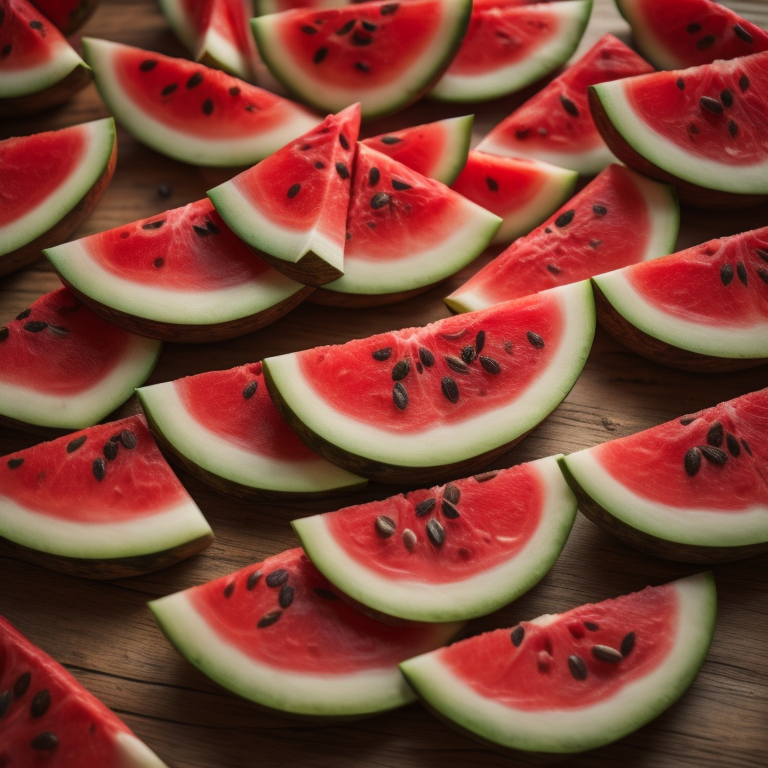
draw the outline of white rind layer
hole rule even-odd
[[[520,437],[546,417],[562,400],[570,390],[582,369],[592,344],[595,326],[594,302],[588,280],[553,289],[547,293],[558,301],[565,319],[563,336],[548,368],[512,403],[486,412],[455,425],[440,425],[416,434],[398,435],[329,408],[326,400],[316,392],[301,370],[297,352],[264,360],[265,370],[289,408],[308,428],[332,444],[350,453],[399,467],[439,467],[480,455]]]
[[[328,526],[329,513],[291,521],[292,525],[311,560],[321,573],[343,592],[368,607],[399,618],[435,622],[466,620],[490,613],[515,599],[543,578],[561,552],[574,521],[576,510],[576,500],[563,478],[555,457],[546,457],[530,464],[535,469],[545,493],[539,526],[527,544],[507,561],[460,580],[430,582],[392,577],[370,568],[351,556],[338,543]],[[497,514],[502,517],[504,512],[501,508]]]
[[[628,683],[614,694],[596,704],[571,709],[531,710],[505,705],[481,695],[442,663],[438,651],[416,657],[401,664],[401,669],[422,698],[439,713],[479,736],[505,747],[517,750],[558,754],[576,753],[614,742],[641,727],[667,709],[690,685],[704,661],[713,635],[716,610],[715,583],[710,573],[703,573],[673,582],[678,598],[679,610],[670,652],[656,667],[639,679]],[[536,623],[550,623],[558,617],[542,616]]]
[[[659,503],[635,493],[609,473],[600,460],[599,447],[570,454],[562,460],[585,493],[614,517],[637,530],[668,541],[696,546],[732,547],[750,545],[760,541],[768,541],[768,505],[753,504],[737,510],[722,510],[699,508],[681,508]]]
[[[85,135],[83,154],[77,166],[65,180],[31,210],[19,218],[4,225],[0,225],[0,256],[9,253],[31,242],[49,230],[70,213],[94,186],[107,168],[114,146],[116,138],[115,126],[112,117],[85,123],[80,126]]]
[[[758,162],[743,164],[721,162],[688,151],[677,143],[659,134],[656,130],[637,114],[631,103],[628,92],[635,77],[623,79],[592,86],[607,116],[617,133],[640,155],[664,171],[682,180],[709,189],[737,194],[768,194],[768,157]],[[730,67],[730,63],[720,61],[717,66]],[[637,77],[653,77],[653,75],[641,75]]]
[[[316,493],[343,488],[363,485],[365,480],[330,463],[318,455],[315,460],[305,461],[278,460],[249,450],[211,431],[194,419],[179,396],[174,381],[137,389],[139,400],[156,427],[179,454],[208,472],[244,486],[281,493]]]
[[[89,388],[72,395],[54,394],[0,380],[0,415],[30,424],[63,429],[81,429],[95,424],[129,398],[137,386],[144,382],[151,372],[160,353],[162,343],[131,334],[126,351],[121,359],[110,372]]]
[[[73,48],[63,38],[51,53],[51,57],[45,62],[35,67],[14,71],[4,69],[0,81],[0,99],[18,98],[41,92],[59,83],[78,67],[90,69]]]
[[[214,28],[210,28],[203,38],[195,55],[196,60],[200,61],[209,58],[220,68],[246,81],[251,81],[253,77],[249,61],[233,43]]]
[[[768,357],[768,328],[764,321],[745,327],[736,316],[733,320],[724,317],[715,321],[705,318],[686,319],[665,311],[648,301],[636,291],[625,271],[632,268],[624,268],[592,278],[615,310],[628,322],[645,333],[675,347],[702,355],[708,355],[725,359],[747,359]]]
[[[144,556],[181,546],[196,539],[212,535],[211,529],[196,504],[189,497],[164,510],[127,520],[98,523],[61,519],[21,505],[0,493],[0,536],[25,547],[56,556],[100,560]]]
[[[465,164],[471,141],[474,115],[471,114],[452,118],[448,118],[442,121],[447,139],[445,149],[441,161],[432,171],[431,178],[450,186],[459,174]]]
[[[92,38],[83,38],[84,55],[93,68],[99,92],[118,122],[135,137],[151,148],[169,157],[187,163],[204,166],[234,166],[252,164],[266,157],[318,124],[320,119],[296,105],[290,118],[269,130],[245,137],[217,139],[210,135],[198,135],[177,130],[162,122],[160,118],[142,110],[128,95],[122,87],[115,71],[113,59],[120,53],[122,45]]]
[[[157,756],[150,748],[131,733],[125,732],[117,732],[114,737],[116,743],[120,761],[116,768],[169,768],[166,764],[157,757]]]
[[[179,652],[191,663],[216,682],[245,698],[265,706],[297,714],[333,716],[359,715],[392,709],[413,701],[415,696],[396,667],[373,669],[347,674],[318,674],[295,672],[266,665],[247,655],[229,643],[200,615],[187,595],[181,592],[150,602],[149,606],[162,630]],[[444,643],[458,630],[460,625],[445,625]]]
[[[654,63],[658,69],[667,70],[682,69],[688,67],[687,63],[675,56],[672,50],[660,42],[653,29],[647,22],[640,9],[645,0],[615,0],[618,10],[631,26],[633,38],[638,48],[642,51],[644,56]]]
[[[442,76],[429,95],[434,98],[447,101],[474,102],[491,99],[515,92],[540,79],[564,63],[575,51],[582,36],[591,12],[592,0],[562,0],[544,8],[558,20],[559,28],[557,34],[521,60],[483,74],[458,75],[448,72]]]
[[[260,313],[293,296],[305,287],[274,270],[270,270],[252,281],[208,290],[178,290],[172,284],[170,288],[133,281],[103,267],[91,255],[83,240],[76,240],[44,251],[58,273],[77,290],[104,305],[133,316],[178,325],[218,324]]]

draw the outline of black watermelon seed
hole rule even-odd
[[[456,357],[451,355],[446,355],[444,358],[449,368],[455,372],[464,375],[469,374],[470,371],[468,367],[463,361]]]
[[[296,183],[289,188],[287,192],[287,198],[292,199],[297,196],[301,189],[301,183]]]
[[[675,81],[677,86],[681,91],[685,89],[685,83],[683,79],[684,78],[679,78]]]
[[[591,247],[596,249],[602,245],[602,240],[596,239],[590,239],[589,243]]]
[[[144,72],[148,72],[154,69],[158,63],[158,61],[153,59],[149,59],[141,62],[139,66],[140,71]]]
[[[340,28],[336,32],[337,35],[342,36],[348,33],[352,30],[356,23],[355,19],[352,19],[346,23]]]
[[[724,465],[728,459],[726,452],[719,448],[706,445],[699,447],[702,454],[709,462],[719,466]]]
[[[601,217],[606,215],[608,211],[607,207],[603,205],[599,204],[594,204],[592,208],[594,214]]]
[[[164,87],[161,91],[161,96],[168,96],[177,90],[179,84],[175,83],[171,83]]]
[[[512,630],[510,637],[513,646],[518,647],[522,644],[525,634],[525,628],[519,625]]]
[[[424,370],[424,365],[423,367],[422,363],[417,361],[416,365],[417,373],[422,374]]]
[[[479,483],[487,482],[495,478],[498,474],[498,470],[492,470],[474,476],[474,479]]]
[[[753,43],[753,36],[743,27],[739,23],[734,26],[734,32],[738,38],[745,42],[749,43]]]
[[[755,252],[758,257],[765,262],[768,263],[768,250],[757,248],[759,249],[755,249]]]
[[[404,386],[401,382],[396,382],[393,389],[393,401],[396,407],[400,410],[405,410],[408,404],[408,397],[407,392]]]
[[[759,278],[768,286],[768,269],[761,267],[757,267],[756,272]]]
[[[244,106],[245,111],[252,112],[257,111],[258,108],[254,105],[249,103]]]
[[[161,228],[166,220],[162,219],[156,221],[148,222],[142,225],[142,230],[153,230]]]
[[[615,663],[619,662],[623,659],[623,655],[620,651],[609,646],[597,644],[593,646],[591,650],[593,656],[598,660],[610,663]]]
[[[196,87],[202,83],[204,78],[202,73],[196,72],[189,78],[186,84],[186,89],[192,89]]]
[[[25,672],[16,679],[13,688],[13,694],[15,699],[20,699],[27,691],[31,682],[31,672]]]
[[[362,47],[368,46],[372,44],[373,40],[369,35],[363,34],[356,30],[351,37],[351,44],[355,46]]]
[[[263,574],[262,570],[256,570],[249,575],[246,584],[246,589],[249,591],[253,590]]]
[[[313,57],[313,63],[317,65],[321,64],[325,59],[328,53],[328,49],[325,47],[320,47],[315,53]]]
[[[66,453],[72,453],[80,448],[85,443],[87,439],[87,435],[81,435],[81,436],[72,440],[67,444],[66,449]]]
[[[361,23],[364,29],[370,32],[373,32],[377,30],[377,25],[369,21],[365,20],[364,19]]]
[[[477,354],[474,345],[466,345],[461,351],[461,359],[468,365],[472,363],[477,358]]]
[[[499,363],[494,359],[490,357],[481,355],[479,358],[480,363],[483,369],[487,372],[495,375],[501,373],[501,367]]]
[[[369,172],[368,182],[370,186],[375,186],[380,180],[380,172],[378,168],[372,167]]]
[[[268,587],[273,588],[280,587],[288,581],[289,577],[289,572],[285,569],[277,569],[266,576],[266,580],[265,580]]]
[[[566,226],[571,223],[575,215],[575,209],[569,209],[561,214],[554,222],[557,227],[561,228]]]
[[[406,377],[409,373],[411,368],[410,359],[408,358],[404,358],[395,365],[392,370],[392,381],[400,381]]]
[[[407,190],[413,188],[409,184],[393,178],[391,181],[391,184],[394,190],[401,191]]]
[[[0,51],[0,58],[5,59],[11,54],[12,50],[12,44],[5,44]]]
[[[228,583],[223,591],[224,597],[228,599],[233,594],[235,587],[235,582],[233,581]]]
[[[12,458],[7,461],[7,466],[12,470],[17,468],[21,466],[24,462],[24,458]]]
[[[304,25],[300,27],[301,32],[310,35],[315,35],[318,31],[316,27],[309,25]]]
[[[722,444],[724,435],[724,430],[722,425],[719,421],[715,421],[707,432],[707,443],[711,446],[718,447]]]
[[[383,16],[390,15],[394,14],[399,8],[399,4],[395,3],[392,3],[381,6],[380,10],[380,14]]]
[[[689,425],[695,421],[695,418],[691,417],[684,417],[679,420],[679,421],[681,425],[685,426]]]
[[[196,234],[201,237],[208,237],[211,233],[207,228],[197,225],[193,225],[193,229]]]
[[[739,443],[737,438],[729,432],[726,436],[726,445],[730,454],[735,458],[739,456],[741,452],[741,447]]]
[[[388,193],[382,192],[377,192],[371,199],[370,204],[371,208],[376,209],[380,209],[384,207],[390,203],[391,199]]]
[[[568,663],[569,669],[574,679],[581,681],[586,680],[588,674],[586,664],[580,656],[573,654],[568,657]]]
[[[545,343],[541,336],[529,330],[526,334],[527,339],[531,345],[538,349],[544,349]]]
[[[702,96],[699,101],[701,108],[714,114],[721,114],[723,111],[723,106],[718,100],[708,96]]]
[[[386,361],[391,357],[392,351],[392,347],[387,347],[376,350],[372,352],[372,356],[375,360],[380,361]]]
[[[23,329],[29,332],[35,333],[40,332],[44,330],[48,327],[47,323],[43,321],[28,321],[23,327]]]
[[[18,320],[22,320],[27,318],[31,313],[31,308],[27,308],[18,314],[15,319]]]
[[[340,133],[338,137],[339,142],[341,146],[344,150],[349,150],[350,146],[348,141],[344,134]]]
[[[690,133],[695,134],[693,135],[698,135],[700,132],[698,128],[695,124],[690,124],[689,129]]]
[[[724,107],[729,108],[733,105],[734,99],[732,94],[730,90],[724,89],[720,94],[720,99]]]
[[[359,61],[355,63],[354,67],[359,71],[366,73],[370,71],[370,66],[363,62]]]
[[[131,430],[125,429],[120,432],[120,441],[125,448],[130,450],[134,449],[137,445],[137,439],[134,433]]]
[[[697,50],[705,50],[711,47],[716,41],[715,35],[707,35],[697,41],[696,46]]]
[[[560,95],[560,101],[563,107],[568,114],[574,117],[579,117],[579,110],[575,103],[570,99],[564,95]]]
[[[56,749],[58,747],[59,741],[56,735],[50,731],[46,731],[32,738],[30,744],[33,749],[40,751],[48,751]]]
[[[266,614],[261,618],[257,624],[257,628],[264,628],[268,627],[272,625],[278,621],[281,615],[282,611],[274,611]]]
[[[453,378],[444,375],[441,380],[441,390],[443,394],[448,400],[454,404],[458,402],[460,394],[458,386]]]
[[[737,262],[736,269],[737,275],[740,281],[745,287],[748,286],[748,274],[745,265],[741,262]]]
[[[375,527],[378,534],[384,538],[390,538],[396,531],[397,527],[395,522],[391,517],[384,515],[378,515],[375,521]]]
[[[741,442],[742,446],[748,455],[751,456],[753,455],[752,450],[750,446],[746,440],[742,439]]]
[[[423,347],[421,347],[418,352],[419,358],[422,364],[426,367],[430,367],[434,365],[435,359],[433,353],[429,350]]]
[[[153,262],[153,266],[156,268],[160,268],[164,266],[165,260],[163,257],[156,257]]]
[[[684,459],[684,467],[687,474],[692,477],[696,475],[700,468],[701,464],[701,453],[700,449],[696,447],[691,447],[686,453]]]
[[[323,162],[319,161],[318,161],[314,163],[314,167],[317,169],[323,169],[325,168],[325,164]]]
[[[8,710],[10,706],[12,698],[11,693],[8,689],[0,694],[0,719],[4,716]]]
[[[475,347],[478,354],[481,352],[484,347],[485,343],[485,339],[486,335],[484,330],[480,330],[476,336],[475,343]]]
[[[109,461],[113,461],[117,458],[119,449],[119,443],[115,442],[109,441],[104,445],[103,451],[104,457]]]
[[[229,88],[228,92],[230,96],[236,97],[236,96],[240,95],[241,91],[240,87],[236,86],[234,86]]]
[[[596,622],[585,621],[584,623],[584,627],[588,630],[594,632],[599,630],[600,629],[599,624],[595,623]]]
[[[92,470],[93,474],[97,481],[102,482],[106,475],[106,463],[104,459],[99,457],[93,461],[92,466]]]
[[[381,142],[387,145],[393,145],[402,142],[402,139],[398,137],[390,135],[386,135],[381,138]]]
[[[451,483],[446,486],[444,490],[444,496],[447,500],[453,504],[458,503],[461,495],[460,489],[455,485]]]
[[[284,585],[281,589],[278,598],[278,602],[281,608],[286,609],[292,604],[294,597],[294,588],[289,585]]]
[[[740,91],[744,92],[748,89],[750,85],[750,81],[747,75],[745,74],[740,77],[739,82]]]
[[[349,179],[350,175],[348,168],[343,162],[337,162],[335,166],[338,174],[341,179],[344,180]]]
[[[701,24],[693,22],[689,24],[686,29],[687,34],[695,34],[701,30]]]
[[[724,286],[728,286],[733,279],[734,275],[734,270],[732,264],[727,263],[722,266],[720,273],[720,278]]]
[[[209,219],[205,219],[205,223],[206,227],[210,232],[211,234],[216,235],[220,234],[220,230],[217,225],[216,225]]]
[[[434,508],[436,504],[436,500],[433,496],[422,501],[416,505],[415,509],[415,513],[417,517],[422,517],[430,513]]]
[[[516,129],[515,133],[515,137],[519,140],[523,140],[530,134],[530,129],[526,127],[527,128],[520,128]]]
[[[460,513],[458,509],[451,502],[444,498],[441,505],[442,512],[445,517],[449,519],[456,519],[460,517]]]
[[[326,600],[332,601],[340,599],[338,595],[330,590],[321,587],[317,587],[312,590],[319,597]]]
[[[204,101],[201,107],[202,112],[207,116],[212,114],[214,109],[214,105],[213,100],[209,98]]]
[[[497,181],[490,177],[486,177],[485,180],[488,189],[492,192],[499,192],[499,186]]]
[[[735,121],[731,119],[728,124],[728,129],[729,133],[732,137],[736,137],[739,129],[738,125]]]
[[[1,327],[0,328],[0,342],[5,341],[9,336],[10,332],[7,326],[3,326]]]
[[[242,394],[244,399],[248,400],[256,393],[258,386],[258,380],[250,380],[243,390]]]
[[[438,520],[431,518],[426,525],[426,530],[427,536],[431,543],[436,547],[441,547],[445,540],[445,532]]]
[[[629,655],[632,651],[634,647],[635,643],[636,637],[634,632],[628,632],[624,637],[620,645],[620,651],[622,656],[625,657]]]

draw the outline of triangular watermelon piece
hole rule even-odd
[[[297,281],[317,287],[343,275],[345,228],[355,148],[360,122],[360,104],[355,104],[334,115],[330,115],[318,126],[284,147],[264,161],[207,193],[223,219],[236,234],[278,270]]]

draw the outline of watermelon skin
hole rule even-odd
[[[656,556],[679,561],[700,563],[731,562],[768,551],[768,486],[764,472],[768,457],[762,443],[768,427],[768,389],[748,394],[636,434],[581,451],[560,459],[562,471],[579,499],[580,510],[596,524],[632,546]]]
[[[594,274],[640,261],[653,259],[673,251],[678,234],[680,214],[674,189],[646,178],[622,166],[612,164],[530,234],[519,239],[444,300],[456,312],[474,311],[535,292],[589,277]]]
[[[0,689],[8,696],[1,729],[0,761],[7,766],[34,766],[98,768],[168,768],[165,764],[110,710],[74,678],[67,670],[28,639],[6,619],[0,615]],[[46,746],[35,748],[31,742],[38,739]],[[11,698],[10,691],[24,691]]]
[[[431,98],[452,102],[479,102],[501,97],[519,91],[556,70],[574,53],[586,28],[592,9],[592,0],[564,0],[522,5],[516,1],[509,4],[500,2],[485,2],[474,6],[468,30],[459,51],[444,74],[430,92]]]
[[[412,492],[386,499],[292,521],[292,525],[314,565],[342,592],[371,609],[403,619],[434,622],[466,620],[491,613],[520,596],[542,579],[562,551],[575,518],[576,501],[559,472],[555,458],[548,457],[532,463],[451,482],[445,486]],[[396,523],[396,532],[387,538],[377,530],[377,521],[382,515]],[[438,546],[429,535],[427,525],[438,525],[445,539]],[[406,543],[409,530],[413,544]],[[419,512],[432,504],[432,510]]]
[[[249,165],[270,155],[292,138],[302,134],[321,120],[297,104],[219,71],[198,64],[129,46],[85,37],[83,41],[84,57],[94,69],[99,93],[118,122],[137,139],[151,148],[176,160],[202,166],[228,166]]]
[[[599,83],[652,72],[653,68],[633,51],[612,35],[604,36],[578,60],[491,130],[478,145],[477,150],[505,156],[534,158],[577,171],[583,175],[596,175],[615,159],[599,133],[590,113],[588,99],[588,86]]]
[[[0,461],[0,537],[25,559],[63,572],[94,579],[122,578],[165,568],[206,548],[213,540],[213,533],[196,505],[160,454],[142,415],[88,428],[4,457]]]
[[[606,745],[626,736],[657,717],[688,689],[704,662],[715,630],[716,594],[712,573],[702,573],[621,597],[524,622],[511,630],[501,628],[402,663],[400,668],[426,705],[447,723],[471,737],[504,749],[561,757]],[[612,663],[595,657],[590,648],[601,645],[615,652],[624,644],[629,650]],[[586,674],[581,681],[569,670],[569,657],[578,656]]]
[[[732,59],[768,50],[768,33],[721,4],[707,0],[678,0],[674,4],[663,0],[616,0],[617,8],[632,28],[634,42],[644,55],[660,69],[682,69],[712,62],[719,59]]]
[[[281,415],[308,445],[331,461],[361,476],[386,482],[426,483],[480,470],[518,441],[558,405],[573,385],[588,355],[594,332],[593,300],[587,282],[582,282],[475,313],[443,319],[425,327],[385,333],[334,347],[320,347],[264,360],[264,371],[268,389]],[[460,358],[466,346],[477,352],[479,346],[482,354],[467,365]],[[389,358],[379,351],[390,349]]]
[[[252,26],[258,49],[273,75],[302,101],[320,110],[335,112],[352,103],[361,102],[363,120],[381,117],[405,108],[423,95],[446,68],[456,52],[469,23],[472,2],[465,0],[410,0],[405,4],[384,1],[333,9],[298,9],[252,19]],[[356,26],[341,36],[335,32],[351,23]],[[318,30],[308,34],[305,29]]]
[[[20,269],[39,258],[44,248],[69,236],[90,214],[98,203],[112,178],[116,165],[117,146],[114,121],[110,118],[25,137],[11,138],[0,142],[0,169],[4,182],[0,196],[3,204],[0,216],[0,276]],[[39,156],[46,156],[45,166],[40,165]]]
[[[106,320],[130,332],[165,341],[201,343],[231,338],[251,332],[277,320],[303,301],[313,290],[286,277],[255,257],[224,223],[207,198],[136,222],[45,250],[45,254],[67,286],[90,308]]]
[[[590,86],[590,106],[597,127],[611,151],[623,162],[644,174],[675,185],[681,202],[700,207],[738,207],[760,203],[768,197],[768,156],[765,149],[764,137],[768,116],[765,105],[768,94],[768,51],[729,61],[721,61],[684,70],[656,73]]]
[[[334,494],[364,486],[366,480],[331,464],[306,447],[280,417],[267,393],[260,362],[222,371],[212,371],[170,382],[139,388],[137,394],[156,438],[166,454],[192,474],[222,492],[246,498],[260,497],[279,498],[315,497]],[[211,392],[216,392],[217,409],[210,408]]]
[[[181,654],[211,679],[233,692],[267,708],[294,715],[342,718],[359,717],[399,707],[415,699],[396,668],[399,661],[447,642],[461,628],[461,624],[385,624],[363,614],[344,601],[300,549],[292,549],[209,583],[148,603],[162,631]]]
[[[622,343],[642,355],[658,362],[687,370],[710,371],[738,370],[762,364],[768,356],[768,226],[729,237],[712,240],[644,265],[636,265],[595,277],[598,317],[602,325]]]

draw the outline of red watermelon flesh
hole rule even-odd
[[[25,69],[31,69],[56,58],[57,50],[70,47],[64,38],[34,6],[24,0],[3,0],[3,23],[0,32],[0,39],[3,54],[0,58],[0,76],[5,69],[12,74]]]
[[[31,0],[32,4],[66,36],[70,35],[86,23],[95,10],[98,4],[98,0]]]
[[[62,666],[23,636],[7,619],[0,617],[0,748],[0,764],[5,766],[67,768],[166,768],[165,764],[144,744],[140,741],[116,715],[86,689]]]

